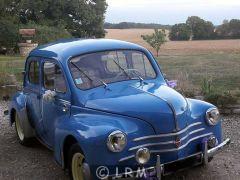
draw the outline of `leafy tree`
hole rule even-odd
[[[225,21],[222,25],[218,26],[216,31],[218,38],[229,39],[235,39],[240,38],[240,20],[234,19],[230,20],[232,21]]]
[[[105,36],[103,27],[104,19],[104,15],[107,7],[106,0],[67,0],[69,1],[61,0],[26,0],[1,0],[0,5],[1,5],[0,10],[3,9],[4,16],[8,15],[17,17],[21,24],[28,24],[29,22],[33,22],[40,25],[55,26],[64,26],[73,36],[78,37],[101,37]]]
[[[233,38],[240,38],[240,20],[236,19],[232,19],[229,23],[230,36]]]
[[[6,20],[0,20],[0,49],[2,48],[6,48],[8,52],[13,52],[17,46],[18,38],[18,29],[16,25],[10,21]]]
[[[156,50],[157,54],[158,57],[159,55],[160,48],[166,41],[166,35],[165,30],[161,30],[155,29],[153,34],[151,35],[143,35],[141,36],[143,39],[145,41],[153,48]]]
[[[200,40],[209,39],[213,39],[215,37],[215,33],[214,32],[215,28],[211,21],[205,21],[202,19],[196,16],[192,16],[187,19],[186,23],[191,29],[192,35],[194,40]]]
[[[191,36],[191,30],[189,26],[187,24],[183,23],[181,24],[175,24],[171,29],[169,36],[170,40],[189,40]]]

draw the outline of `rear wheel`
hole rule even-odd
[[[68,167],[70,174],[71,178],[74,180],[87,180],[91,179],[90,170],[88,165],[85,161],[85,158],[79,145],[77,144],[73,144],[69,151],[68,160],[69,160],[68,165],[70,167]]]
[[[29,146],[31,143],[32,142],[32,138],[26,138],[24,134],[24,130],[20,122],[20,120],[17,113],[15,113],[15,126],[16,132],[18,139],[18,140],[20,143],[21,144],[25,146]]]

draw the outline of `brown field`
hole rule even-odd
[[[240,101],[240,40],[206,40],[204,41],[169,41],[162,46],[160,50],[160,55],[157,59],[164,74],[166,74],[169,79],[176,79],[184,85],[183,89],[193,89],[194,94],[198,94],[201,90],[202,80],[206,78],[212,81],[212,84],[217,91],[223,92],[230,91],[238,95]],[[135,43],[143,46],[151,50],[155,55],[155,51],[146,43],[142,40],[141,35],[150,34],[154,31],[150,29],[112,29],[107,31],[106,38],[123,40]]]
[[[163,46],[161,50],[162,54],[176,54],[188,53],[193,54],[203,53],[216,52],[227,52],[240,53],[240,40],[207,40],[203,41],[169,41],[165,44]],[[106,38],[123,40],[126,41],[132,42],[143,46],[147,48],[153,50],[142,40],[141,35],[144,35],[153,33],[153,29],[107,29],[108,34],[107,32]]]

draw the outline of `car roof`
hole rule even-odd
[[[33,50],[29,55],[30,56],[38,56],[48,58],[52,58],[56,59],[60,61],[65,61],[72,57],[84,54],[91,53],[99,51],[104,51],[120,49],[142,50],[146,50],[144,48],[138,45],[131,43],[123,41],[118,40],[106,39],[71,39],[69,40],[63,40],[48,44],[40,46]]]

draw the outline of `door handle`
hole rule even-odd
[[[65,104],[63,104],[62,110],[63,112],[67,112],[69,109],[67,105]]]

